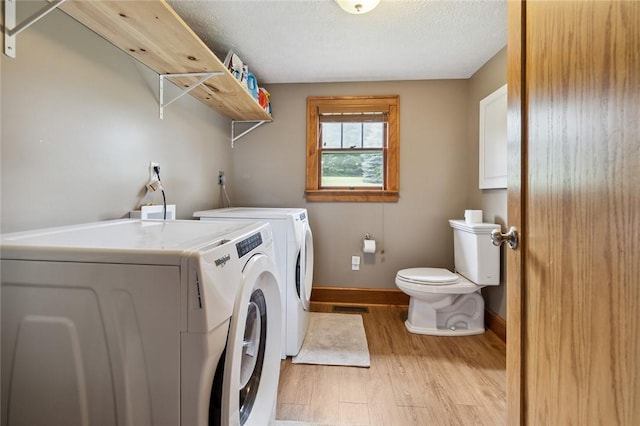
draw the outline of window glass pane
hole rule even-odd
[[[383,185],[383,155],[381,151],[370,151],[368,152],[323,152],[321,160],[322,173],[321,174],[321,187],[376,187],[381,188]]]
[[[343,123],[343,148],[362,148],[362,123]]]
[[[385,123],[379,122],[373,123],[363,123],[363,147],[368,148],[383,148],[385,144],[384,143],[384,129]]]
[[[327,148],[341,148],[341,123],[321,123],[321,127],[322,147]]]

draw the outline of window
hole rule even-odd
[[[308,97],[307,102],[307,175],[306,196],[308,201],[397,201],[399,194],[399,133],[398,112],[399,96],[372,96],[370,97]]]

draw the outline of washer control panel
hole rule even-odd
[[[236,247],[239,259],[248,253],[258,247],[263,243],[262,236],[260,232],[258,232],[243,240],[236,243]]]

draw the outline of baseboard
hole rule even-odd
[[[409,306],[409,296],[397,289],[375,288],[354,288],[332,287],[313,286],[311,301],[315,303],[340,304],[361,305],[388,305]],[[504,342],[506,342],[506,324],[505,320],[490,310],[485,309],[485,327],[490,330],[495,334]]]
[[[385,305],[409,305],[409,296],[397,289],[375,288],[353,288],[331,287],[321,287],[313,286],[311,297],[312,302],[324,303],[345,304]]]
[[[506,333],[507,335],[506,321],[502,318],[493,312],[485,308],[485,328],[490,330],[499,337],[502,341],[506,343]]]

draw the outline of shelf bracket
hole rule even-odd
[[[16,58],[16,36],[21,32],[29,27],[65,2],[67,0],[57,0],[50,3],[18,25],[16,25],[16,18],[17,0],[5,0],[4,23],[4,53],[11,58]]]
[[[267,120],[263,120],[259,121],[253,120],[239,121],[233,120],[231,123],[231,133],[232,139],[231,146],[233,149],[235,141],[246,135],[256,129],[263,124],[271,121]],[[235,135],[235,123],[256,123],[238,135]]]
[[[185,95],[206,81],[211,77],[224,74],[221,70],[214,72],[192,73],[159,74],[159,113],[160,119],[163,119],[164,108]],[[164,78],[178,78],[180,77],[201,77],[199,81],[185,88],[179,88],[183,91],[174,98],[166,103],[164,101]]]

